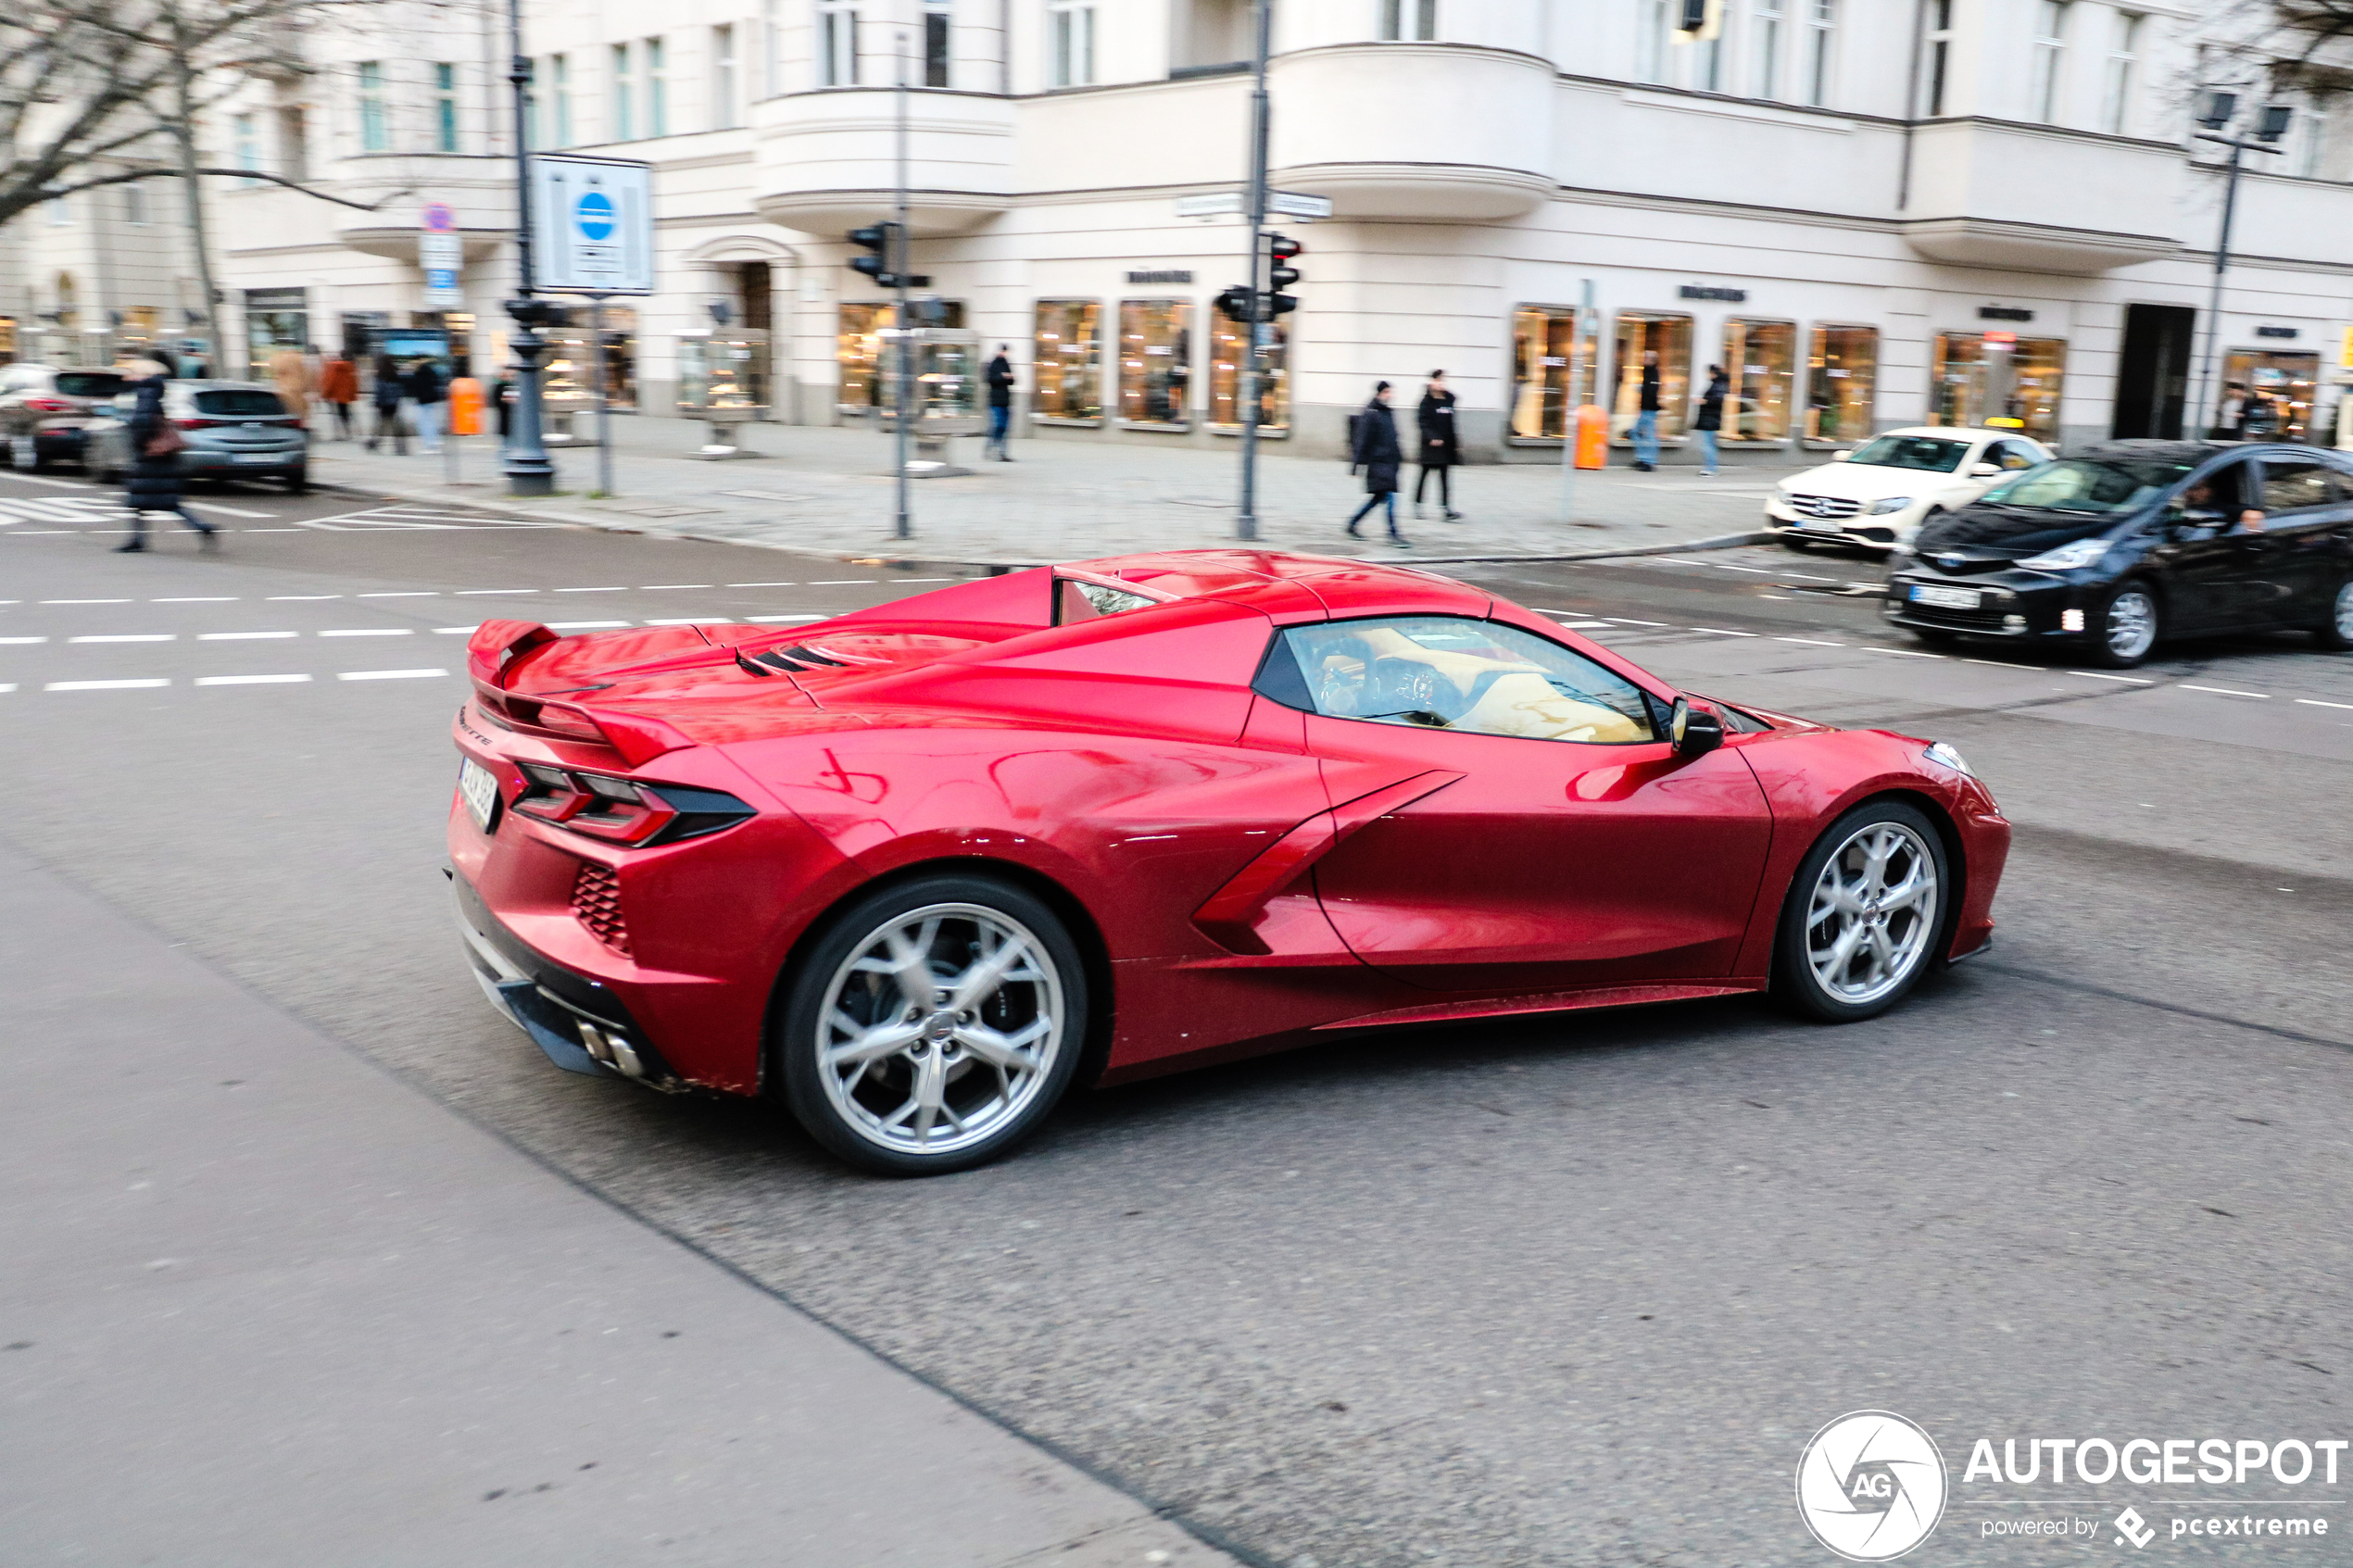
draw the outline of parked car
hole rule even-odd
[[[962,1170],[1019,1143],[1073,1082],[1116,1083],[1362,1032],[1774,990],[1801,1015],[1833,1022],[1877,1015],[1933,969],[1984,948],[2010,828],[1952,747],[1877,729],[1839,729],[1692,695],[1544,617],[1468,585],[1392,567],[1258,551],[1196,551],[1103,559],[971,581],[806,626],[671,625],[568,636],[529,621],[486,621],[467,645],[471,691],[451,729],[461,759],[446,840],[462,939],[483,990],[560,1068],[658,1086],[776,1097],[836,1155],[870,1170],[907,1174]]]
[[[2345,454],[2295,445],[2136,440],[2104,444],[2011,479],[1973,504],[1925,529],[1890,578],[1886,617],[1931,643],[1966,636],[2082,648],[2093,659],[2119,669],[2139,663],[2169,636],[2284,629],[2309,630],[2325,649],[2353,649],[2353,460]]]
[[[1783,480],[1764,504],[1768,525],[1796,549],[1814,542],[1856,545],[1882,550],[1909,542],[1926,521],[1965,506],[2009,475],[2051,460],[2056,454],[2038,442],[2012,433],[1956,427],[1917,427],[1885,433],[1820,466]]]
[[[282,479],[294,493],[306,490],[308,435],[301,417],[287,410],[278,394],[269,386],[224,381],[170,381],[164,387],[164,411],[187,443],[180,454],[181,471],[188,477]],[[127,427],[135,394],[120,394],[103,420],[91,428],[85,466],[103,483],[117,483],[126,476],[136,458]]]
[[[55,460],[81,461],[84,456],[85,431],[126,384],[123,377],[111,370],[85,370],[21,362],[0,369],[0,456],[13,468],[26,471]]]

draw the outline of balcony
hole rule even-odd
[[[1269,67],[1275,106],[1271,157],[1279,187],[1330,196],[1341,219],[1440,221],[1503,219],[1531,211],[1558,186],[1547,164],[1554,143],[1554,72],[1547,61],[1511,51],[1445,44],[1341,44],[1281,55]]]
[[[895,93],[889,88],[849,88],[792,94],[765,100],[754,107],[755,207],[763,220],[802,232],[826,235],[890,216],[897,186]],[[918,235],[963,232],[1010,206],[1014,148],[1013,105],[1002,97],[925,89],[909,93],[909,222]]]
[[[336,243],[369,255],[415,263],[420,210],[429,199],[447,203],[456,211],[468,263],[486,258],[513,237],[513,162],[506,157],[485,156],[384,154],[333,159],[323,171],[322,187],[353,201],[384,203],[370,213],[341,207],[331,207]],[[296,197],[307,207],[317,208],[308,198]]]
[[[2181,228],[2185,162],[2178,146],[1998,121],[1960,119],[1924,123],[1915,131],[1906,239],[1918,253],[1942,262],[2083,275],[2095,274],[2171,255],[2183,243],[2178,232],[2150,232],[2153,219],[2168,232]]]

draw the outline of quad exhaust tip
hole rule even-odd
[[[625,1036],[615,1031],[601,1028],[584,1020],[578,1020],[576,1025],[582,1044],[594,1060],[634,1080],[644,1081],[647,1075],[643,1062]]]

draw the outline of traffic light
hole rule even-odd
[[[1270,296],[1268,300],[1267,319],[1272,320],[1295,309],[1299,301],[1283,291],[1300,282],[1301,273],[1288,263],[1303,252],[1303,245],[1283,234],[1276,233],[1269,236],[1269,248],[1272,263],[1269,273]]]
[[[891,289],[900,286],[893,266],[898,246],[898,224],[887,221],[848,232],[849,242],[870,254],[850,257],[849,268],[873,280],[879,286]]]
[[[1215,297],[1214,304],[1218,312],[1236,323],[1249,323],[1253,317],[1252,291],[1245,285],[1231,285]]]

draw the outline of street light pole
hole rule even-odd
[[[2275,144],[2284,133],[2294,113],[2288,106],[2267,106],[2254,138],[2236,138],[2218,133],[2231,119],[2236,102],[2234,94],[2216,93],[2209,95],[2207,110],[2199,121],[2209,129],[2196,133],[2196,139],[2230,147],[2224,200],[2207,314],[2207,336],[2192,409],[2201,438],[2220,422],[2221,389],[2214,381],[2214,363],[2221,331],[2221,313],[2243,155],[2249,151],[2278,154],[2283,150]]]
[[[898,33],[895,132],[896,188],[894,250],[890,262],[896,286],[894,323],[897,332],[895,452],[896,507],[894,538],[912,539],[908,445],[910,426],[914,417],[913,341],[910,336],[910,293],[908,273],[912,263],[908,194],[909,125],[908,33]]]
[[[519,373],[517,398],[503,465],[513,496],[542,496],[553,494],[555,470],[543,444],[540,366],[547,345],[535,330],[547,320],[548,307],[534,297],[533,221],[527,136],[527,95],[532,78],[532,64],[522,51],[521,0],[509,0],[508,18],[510,63],[509,78],[513,89],[512,121],[515,146],[518,275],[518,293],[505,307],[519,328],[509,339],[514,368]]]
[[[1241,437],[1241,488],[1236,535],[1239,541],[1254,542],[1260,537],[1254,499],[1263,369],[1266,341],[1272,337],[1274,314],[1267,288],[1265,223],[1267,210],[1270,103],[1266,85],[1273,0],[1252,0],[1254,32],[1254,82],[1252,99],[1252,157],[1246,205],[1250,234],[1247,286],[1251,306],[1247,345],[1237,370],[1243,405]]]

